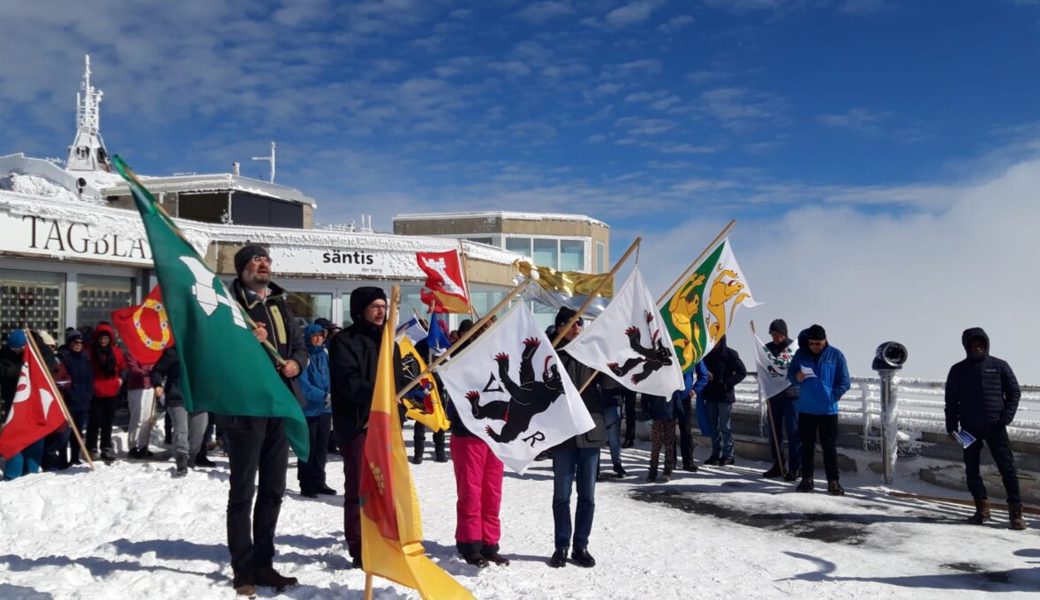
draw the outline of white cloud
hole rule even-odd
[[[725,127],[735,130],[747,129],[767,121],[774,122],[780,120],[787,103],[778,96],[744,88],[724,87],[705,91],[700,96],[700,109],[710,116],[716,119]]]
[[[576,12],[572,6],[567,2],[547,1],[531,3],[514,15],[518,18],[535,23],[541,23],[558,18],[575,14]]]
[[[844,128],[863,133],[875,133],[879,131],[881,124],[891,117],[891,112],[876,112],[856,107],[844,113],[820,115],[817,120],[824,125],[839,128]]]
[[[673,33],[692,25],[695,21],[694,17],[687,15],[679,15],[681,16],[676,16],[659,26],[659,30],[666,33]]]
[[[638,0],[612,10],[604,17],[604,21],[611,27],[620,28],[626,27],[644,22],[649,18],[653,11],[660,7],[664,2],[661,0]]]

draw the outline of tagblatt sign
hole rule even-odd
[[[127,224],[111,229],[99,225],[32,215],[14,215],[0,211],[0,250],[11,253],[83,260],[90,260],[148,266],[152,263],[150,249],[144,232],[139,223]]]
[[[419,279],[424,275],[415,263],[415,252],[385,250],[353,249],[326,247],[297,247],[271,246],[268,251],[273,261],[273,271],[277,274],[310,274],[332,276],[360,276],[378,278],[400,278]]]

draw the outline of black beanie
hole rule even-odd
[[[567,307],[561,307],[556,315],[554,323],[556,328],[558,329],[567,323],[577,312]],[[580,325],[584,324],[583,318],[580,318],[575,322]]]
[[[786,323],[783,319],[776,319],[771,322],[769,329],[769,333],[777,332],[785,336],[785,338],[788,334],[788,329]]]
[[[236,275],[240,275],[248,263],[256,256],[269,257],[267,249],[261,246],[255,245],[247,245],[240,249],[234,256],[234,263]]]
[[[807,331],[807,339],[816,341],[823,340],[827,340],[825,329],[821,326],[817,324],[813,324]]]
[[[367,306],[377,299],[387,300],[386,294],[381,288],[370,286],[358,287],[350,293],[350,314],[352,322],[359,322],[363,320],[363,313]]]

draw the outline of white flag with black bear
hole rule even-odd
[[[612,377],[628,389],[645,394],[670,397],[672,393],[684,387],[681,369],[666,328],[638,268],[633,268],[632,273],[601,315],[567,345],[567,352],[577,360]]]
[[[574,385],[565,371],[550,341],[539,327],[526,303],[516,305],[492,328],[476,337],[465,350],[437,370],[466,428],[487,443],[493,452],[514,471],[522,473],[539,453],[594,427],[594,423]]]

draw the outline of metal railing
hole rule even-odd
[[[896,404],[896,421],[901,437],[900,445],[913,446],[921,441],[921,432],[946,434],[944,407],[945,382],[897,376],[894,380]],[[881,417],[880,379],[876,377],[853,377],[851,388],[839,403],[839,422],[843,424],[853,423],[861,426],[865,448],[880,439]],[[1009,437],[1014,441],[1040,444],[1040,385],[1022,385],[1022,397],[1013,423],[1008,428]],[[766,427],[764,399],[760,397],[756,374],[752,373],[736,388],[736,402],[733,408],[735,413],[758,415],[760,420],[760,432],[764,437]]]

